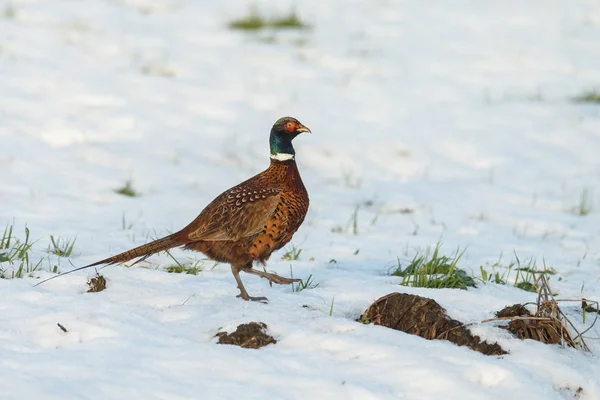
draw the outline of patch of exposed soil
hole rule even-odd
[[[391,293],[375,301],[360,317],[360,321],[364,323],[372,323],[419,336],[429,340],[440,339],[447,340],[460,346],[466,346],[485,355],[503,355],[508,353],[496,343],[490,344],[481,340],[478,336],[474,336],[462,323],[447,316],[445,311],[435,300],[415,295],[400,293]]]
[[[238,325],[237,329],[229,335],[227,332],[218,332],[215,337],[219,337],[218,344],[226,344],[239,346],[245,348],[257,349],[271,344],[275,344],[276,340],[271,336],[265,333],[267,326],[265,323],[259,322],[250,322],[250,323]]]

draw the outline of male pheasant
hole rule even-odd
[[[272,253],[287,244],[304,220],[309,206],[309,197],[297,168],[292,140],[301,132],[312,132],[293,117],[283,117],[276,121],[270,132],[270,165],[266,170],[220,194],[191,223],[181,230],[165,237],[105,259],[67,272],[42,281],[38,285],[50,279],[79,270],[103,264],[117,264],[141,257],[140,262],[153,254],[179,246],[204,253],[208,258],[221,262],[229,263],[240,292],[238,296],[245,300],[262,301],[266,297],[253,297],[249,296],[239,276],[240,271],[257,275],[277,284],[289,284],[297,280],[285,278],[277,275],[254,269],[252,263],[259,262],[264,265]]]

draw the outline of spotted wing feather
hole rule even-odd
[[[220,196],[203,211],[194,222],[188,226],[196,228],[187,235],[190,241],[236,241],[242,238],[254,235],[262,231],[266,222],[274,212],[280,199],[280,191],[275,188],[254,189],[245,187],[235,187]]]

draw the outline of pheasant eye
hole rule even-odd
[[[293,132],[297,127],[297,123],[296,125],[295,123],[290,121],[291,122],[287,122],[284,126],[284,129],[289,132]]]

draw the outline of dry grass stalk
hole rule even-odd
[[[559,343],[564,346],[582,349],[589,352],[591,351],[585,342],[582,335],[560,308],[558,302],[553,296],[546,277],[544,274],[540,274],[537,279],[536,284],[539,287],[537,300],[536,304],[537,308],[535,315],[539,317],[547,318],[539,326],[529,332],[530,334],[539,336],[542,342],[547,343]],[[570,331],[577,334],[573,337],[570,333]],[[530,338],[535,339],[535,337]]]

